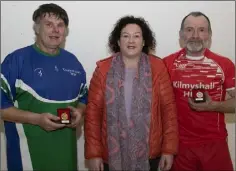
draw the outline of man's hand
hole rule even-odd
[[[67,125],[68,127],[72,128],[76,128],[79,124],[81,120],[82,116],[82,113],[80,109],[70,106],[67,107],[71,110],[71,124]]]
[[[162,171],[167,171],[171,169],[173,162],[173,155],[169,154],[163,154],[161,157],[159,165],[159,169]]]
[[[88,162],[89,171],[104,171],[104,166],[102,158],[92,158],[94,159],[89,159]]]
[[[189,105],[193,110],[198,111],[214,111],[216,107],[217,103],[218,102],[212,101],[212,100],[208,93],[206,92],[204,92],[206,100],[205,102],[197,103],[194,102],[192,98],[188,98]]]
[[[190,97],[188,100],[190,108],[191,108],[196,111],[202,111],[217,112],[226,113],[230,113],[234,114],[235,112],[235,89],[231,90],[228,90],[227,92],[231,98],[228,99],[224,101],[213,101],[207,92],[205,92],[206,102],[200,103],[195,103]]]
[[[60,118],[56,116],[49,113],[41,113],[43,114],[39,114],[38,117],[39,117],[37,123],[37,125],[44,129],[44,130],[48,131],[52,131],[65,127],[65,124],[55,123],[57,122],[61,119]]]

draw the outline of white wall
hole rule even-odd
[[[189,2],[172,1],[168,2],[154,1],[144,2],[131,2],[127,1],[113,2],[77,2],[53,1],[64,8],[68,13],[70,21],[69,27],[70,29],[65,48],[76,55],[84,66],[87,73],[87,79],[90,80],[95,67],[95,62],[107,56],[107,42],[108,36],[113,26],[117,19],[127,14],[130,14],[143,17],[148,21],[156,35],[157,43],[157,55],[161,57],[165,56],[179,49],[178,40],[178,32],[182,18],[190,12],[198,10],[203,12],[208,15],[211,21],[213,32],[213,39],[212,50],[228,57],[234,61],[235,57],[235,2],[205,2],[201,1]],[[6,55],[16,49],[22,47],[32,44],[34,40],[34,36],[32,28],[32,15],[34,10],[40,5],[47,2],[40,1],[28,2],[21,1],[17,2],[12,1],[10,2],[1,2],[1,59],[3,60]],[[234,124],[227,124],[227,128],[229,132],[229,144],[233,161],[235,159],[235,129]],[[80,170],[84,169],[84,159],[83,136],[78,139],[79,162]]]

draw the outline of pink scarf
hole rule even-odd
[[[124,88],[123,84],[125,76],[125,67],[120,53],[118,53],[113,56],[112,64],[107,76],[106,89],[106,96],[107,118],[108,143],[109,167],[110,171],[149,171],[149,133],[150,123],[151,109],[152,87],[152,83],[151,68],[149,58],[146,54],[142,53],[139,63],[138,73],[133,82],[133,88],[131,112],[131,118],[129,123],[126,114],[124,92]]]

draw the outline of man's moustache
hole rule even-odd
[[[196,43],[202,43],[202,40],[190,40],[187,42],[193,43],[191,42]]]

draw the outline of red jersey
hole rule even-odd
[[[191,89],[205,89],[211,97],[213,101],[225,101],[226,90],[235,89],[235,66],[231,60],[225,57],[219,55],[212,52],[208,49],[206,49],[202,58],[200,59],[190,59],[186,57],[186,51],[183,49],[164,58],[164,61],[168,69],[175,93],[177,106],[179,125],[180,142],[182,143],[191,145],[213,140],[221,139],[225,139],[227,135],[227,132],[225,123],[224,114],[219,112],[199,112],[192,110],[189,106],[188,101],[188,97],[192,97]]]

